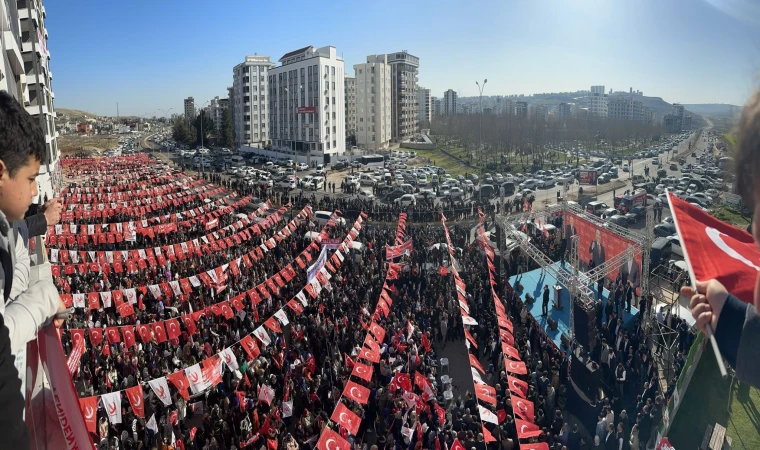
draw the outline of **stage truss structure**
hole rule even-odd
[[[502,230],[502,241],[510,240],[516,243],[524,254],[535,261],[538,265],[568,289],[571,299],[569,314],[570,323],[568,331],[572,349],[578,345],[575,338],[574,325],[574,304],[577,300],[584,309],[593,308],[596,300],[596,293],[589,287],[616,271],[622,263],[641,252],[642,257],[642,276],[640,286],[640,298],[650,298],[649,280],[650,252],[653,235],[654,221],[653,208],[647,208],[645,227],[640,232],[627,229],[588,213],[579,205],[562,201],[558,204],[550,205],[545,210],[535,211],[531,210],[516,214],[496,216],[496,222]],[[631,242],[632,246],[626,251],[614,256],[588,272],[581,273],[578,256],[578,236],[573,237],[569,250],[569,262],[572,270],[557,270],[552,260],[534,245],[530,241],[529,236],[520,231],[523,226],[532,223],[550,223],[553,218],[562,217],[564,227],[564,218],[567,213],[574,214]],[[653,308],[649,307],[642,323],[649,323],[648,316]]]

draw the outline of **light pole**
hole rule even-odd
[[[480,107],[479,122],[479,144],[480,166],[479,175],[480,173],[479,185],[480,183],[479,194],[479,202],[482,206],[482,182],[483,166],[482,168],[483,161],[482,152],[483,154],[482,139],[482,118],[483,114],[482,101],[482,96],[485,85],[487,83],[487,79],[484,79],[482,86],[478,81],[476,81],[479,91],[479,103]]]

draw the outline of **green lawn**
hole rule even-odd
[[[434,149],[432,150],[416,150],[418,157],[426,158],[430,160],[432,164],[440,167],[453,176],[468,173],[476,172],[479,170],[471,168],[466,165],[459,162],[458,160],[447,155],[438,149]],[[413,162],[417,163],[419,161],[416,160]],[[457,156],[461,156],[458,153]]]
[[[743,215],[733,207],[723,206],[724,207],[716,208],[713,212],[713,216],[725,222],[733,225],[744,230],[750,222],[750,218]]]
[[[730,379],[724,381],[720,375],[711,346],[708,345],[695,370],[692,380],[679,408],[678,413],[668,434],[669,440],[677,449],[699,449],[708,424],[719,423],[727,428],[727,435],[732,438],[732,449],[745,450],[760,448],[760,390],[750,387],[746,384],[735,381],[729,391]]]

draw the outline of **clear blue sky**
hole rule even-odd
[[[335,46],[344,57],[347,73],[353,74],[353,64],[363,62],[367,55],[406,50],[420,58],[419,82],[438,96],[451,87],[465,96],[476,95],[475,80],[488,79],[486,95],[573,91],[600,84],[619,90],[640,89],[647,95],[663,97],[667,102],[743,104],[760,75],[760,8],[754,0],[500,0],[306,1],[233,0],[218,2],[191,0],[133,0],[129,2],[82,0],[76,2],[46,1],[55,106],[87,110],[100,115],[115,115],[117,101],[122,115],[152,114],[158,107],[182,113],[183,97],[194,96],[197,105],[215,96],[225,96],[232,83],[232,68],[248,54],[270,55],[275,62],[286,52],[305,46]]]

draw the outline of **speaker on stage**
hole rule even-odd
[[[582,301],[575,298],[573,302],[574,314],[574,329],[575,337],[579,344],[585,348],[589,353],[593,350],[597,344],[597,332],[595,314],[595,308],[590,305],[584,305]]]

